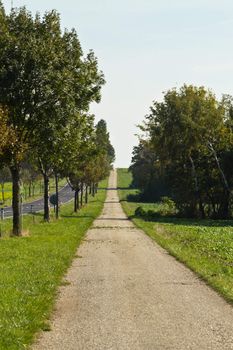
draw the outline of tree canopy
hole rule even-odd
[[[227,218],[231,216],[231,196],[233,183],[232,160],[233,155],[232,132],[232,100],[229,96],[225,96],[219,101],[211,91],[204,88],[184,85],[179,89],[172,89],[166,92],[162,102],[155,101],[151,107],[149,113],[140,127],[145,133],[146,137],[140,140],[139,146],[135,147],[131,167],[135,184],[139,185],[145,197],[152,199],[156,199],[162,195],[170,195],[175,201],[181,215],[203,217],[210,217]]]
[[[4,10],[2,3],[0,1],[0,22],[1,26],[0,47],[0,109],[1,138],[0,149],[1,161],[10,168],[13,182],[13,233],[17,235],[21,234],[21,223],[20,218],[21,208],[20,187],[22,162],[27,158],[39,169],[44,178],[44,201],[45,205],[44,219],[49,222],[49,177],[53,174],[79,172],[84,168],[97,167],[90,154],[90,149],[96,148],[91,152],[101,153],[104,157],[108,154],[105,173],[98,174],[92,170],[92,181],[98,182],[103,176],[107,174],[114,159],[114,151],[110,143],[100,144],[100,138],[106,139],[107,129],[95,130],[92,117],[88,112],[90,103],[101,101],[101,87],[105,83],[103,73],[99,70],[97,59],[92,51],[84,55],[77,33],[74,29],[70,31],[61,29],[60,16],[55,10],[46,13],[41,17],[39,13],[35,17],[24,7],[14,9],[7,15]],[[90,171],[88,169],[85,181],[89,183]],[[7,141],[11,138],[11,143]]]

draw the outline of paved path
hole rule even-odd
[[[120,206],[116,189],[116,174],[112,173],[110,178],[108,195],[102,215],[95,222],[78,251],[79,257],[74,262],[67,276],[70,285],[62,288],[52,323],[52,331],[41,334],[37,344],[33,350],[127,350],[186,350],[190,349],[201,350],[228,350],[233,349],[233,308],[202,282],[188,269],[171,257],[148,237],[134,226],[125,216]]]
[[[27,214],[33,212],[31,211],[36,212],[40,211],[44,209],[44,199],[42,198],[31,202],[25,203],[23,203],[22,208],[22,212],[23,214]],[[61,204],[69,201],[74,197],[74,193],[69,185],[67,184],[59,190],[59,200]],[[13,216],[13,212],[12,207],[5,207],[4,210],[4,217],[9,217]]]

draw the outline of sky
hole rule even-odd
[[[87,0],[68,0],[64,1],[46,0],[13,0],[14,7],[25,6],[34,13],[38,11],[42,13],[55,8],[61,15],[62,26],[69,29],[76,28],[83,49],[86,54],[92,48],[98,58],[99,68],[104,72],[106,83],[102,91],[102,101],[98,104],[91,104],[91,110],[96,116],[96,120],[105,119],[107,123],[111,140],[116,152],[116,167],[126,167],[130,165],[133,146],[137,145],[138,124],[142,122],[154,100],[162,100],[163,92],[173,87],[180,87],[185,83],[211,88],[219,98],[224,93],[233,94],[233,0],[227,0]],[[9,10],[12,0],[3,0],[4,7]]]

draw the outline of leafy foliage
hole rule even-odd
[[[229,218],[231,214],[233,179],[232,159],[233,155],[232,120],[232,98],[228,96],[223,96],[222,100],[218,101],[212,92],[204,88],[184,85],[180,90],[174,89],[165,92],[163,102],[154,102],[144,122],[140,127],[146,134],[145,139],[140,139],[139,145],[134,148],[131,169],[133,176],[133,183],[142,190],[142,198],[157,200],[162,196],[169,196],[174,200],[181,215],[193,217],[200,217]]]
[[[101,101],[101,86],[105,83],[103,73],[99,71],[97,59],[92,50],[84,56],[76,31],[61,30],[60,15],[54,10],[47,12],[41,17],[39,13],[34,17],[26,8],[12,9],[9,15],[5,13],[2,3],[0,3],[0,22],[1,26],[0,47],[0,108],[0,160],[11,169],[13,184],[13,232],[16,236],[21,234],[20,208],[21,204],[20,189],[23,173],[24,183],[31,181],[29,168],[21,172],[22,165],[26,160],[43,175],[44,183],[44,217],[45,221],[50,221],[49,200],[49,179],[53,174],[57,179],[60,174],[67,175],[76,174],[81,182],[86,184],[97,183],[107,175],[114,158],[114,150],[109,141],[105,122],[95,130],[94,125],[94,117],[88,114],[90,103]]]

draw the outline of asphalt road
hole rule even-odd
[[[119,203],[116,186],[116,173],[111,174],[107,199],[102,214],[95,222],[78,250],[76,258],[66,277],[69,284],[61,288],[59,297],[51,323],[51,331],[42,333],[33,348],[35,350],[210,350],[233,350],[233,308],[203,282],[190,270],[173,258],[127,219]]]
[[[28,214],[32,212],[38,212],[44,209],[44,203],[43,198],[40,199],[27,203],[23,204],[22,207],[22,213],[24,214]],[[68,184],[62,188],[59,192],[59,200],[61,204],[69,201],[74,197],[74,193],[69,185]],[[12,207],[7,207],[5,208],[4,209],[4,216],[5,218],[10,217],[13,215]]]

